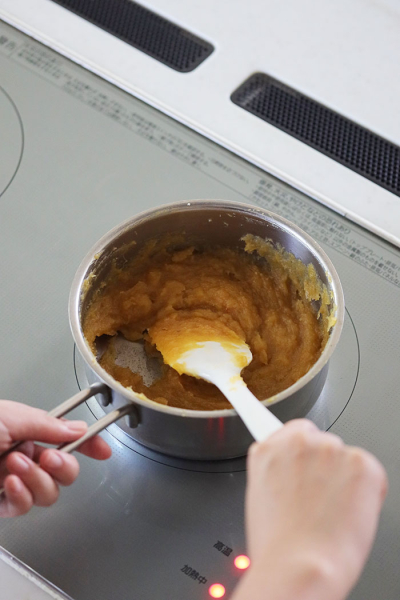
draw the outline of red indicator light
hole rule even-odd
[[[221,584],[216,584],[210,585],[209,591],[209,595],[213,598],[222,598],[225,594],[225,587]]]
[[[243,570],[247,569],[250,565],[250,558],[245,555],[239,555],[234,559],[234,563],[235,567],[241,570]]]

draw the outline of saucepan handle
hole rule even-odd
[[[87,432],[80,438],[73,442],[64,444],[58,448],[64,452],[71,453],[86,441],[103,430],[124,416],[134,413],[134,405],[130,403],[112,411],[88,428]],[[135,426],[131,419],[130,428]],[[138,424],[138,420],[136,420],[136,427]]]
[[[89,387],[79,392],[72,397],[62,403],[48,413],[50,416],[58,418],[62,417],[69,412],[96,394],[101,394],[103,397],[103,405],[108,405],[111,401],[111,390],[106,384],[99,382],[93,384]]]

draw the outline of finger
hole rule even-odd
[[[319,428],[309,419],[294,419],[287,422],[282,429],[283,431],[287,432],[300,431],[312,433],[320,432]]]
[[[79,452],[85,455],[98,460],[105,460],[111,457],[112,451],[109,445],[99,436],[95,436],[84,443],[78,449]]]
[[[368,451],[359,447],[349,446],[348,450],[351,456],[352,460],[356,467],[357,472],[364,472],[369,474],[369,476],[373,478],[375,488],[379,493],[380,506],[382,506],[387,494],[388,488],[388,478],[386,470],[378,458]]]
[[[91,438],[84,443],[77,450],[78,452],[92,458],[99,460],[106,460],[111,456],[112,452],[110,446],[98,435]],[[40,463],[40,458],[43,453],[48,449],[44,447],[39,445],[35,445],[33,457],[34,462]],[[62,453],[64,457],[67,453]]]
[[[0,504],[0,517],[16,517],[27,513],[31,508],[33,504],[33,498],[31,493],[23,483],[20,478],[15,475],[8,475],[4,482],[5,497]]]
[[[333,433],[329,432],[320,432],[321,437],[320,439],[325,446],[326,447],[331,447],[335,449],[341,448],[345,448],[345,444],[341,437]]]
[[[83,421],[75,421],[61,420],[50,416],[44,411],[39,409],[15,402],[7,401],[0,401],[1,419],[3,424],[8,431],[10,436],[10,443],[22,440],[35,440],[47,443],[61,443],[75,440],[84,434],[87,429],[87,424]]]
[[[32,460],[35,452],[35,446],[33,442],[31,441],[21,443],[18,447],[18,452],[20,452],[24,454],[30,458]]]
[[[33,460],[35,449],[33,442],[24,442],[19,446],[18,450]],[[0,461],[0,483],[2,482],[8,473],[6,465],[6,459]]]
[[[59,489],[57,484],[51,476],[26,456],[18,452],[14,452],[7,457],[7,467],[10,473],[18,476],[31,493],[33,498],[33,503],[38,506],[50,506],[58,499],[59,493]]]
[[[32,457],[30,457],[35,463],[39,464],[41,454],[46,451],[47,448],[38,444],[34,444],[34,452]]]
[[[40,461],[39,463],[43,470],[50,474],[58,483],[64,486],[69,486],[75,481],[79,473],[79,464],[76,458],[69,454],[53,449],[44,449],[40,456]]]
[[[382,507],[388,493],[389,485],[388,476],[386,471],[382,465],[382,470],[383,470],[381,478],[380,491],[380,501]]]
[[[280,439],[290,436],[295,432],[304,433],[305,435],[319,433],[320,431],[314,423],[307,419],[295,419],[288,422],[281,428],[276,431],[271,435],[267,437],[264,441],[252,444],[249,449],[249,459],[254,455],[263,454],[265,450],[273,443]]]
[[[294,419],[284,424],[284,426],[276,431],[263,442],[261,443],[268,445],[268,441],[273,441],[275,444],[278,440],[282,441],[292,437],[296,435],[303,436],[306,438],[309,438],[316,435],[321,433],[317,426],[311,421],[307,419]]]

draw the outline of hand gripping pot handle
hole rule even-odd
[[[89,427],[85,434],[81,438],[70,443],[65,443],[58,448],[67,453],[71,453],[81,446],[85,442],[121,418],[127,415],[131,415],[130,423],[130,427],[136,427],[139,422],[135,407],[131,402],[109,413]],[[109,387],[103,383],[95,383],[73,396],[48,413],[51,416],[58,418],[62,417],[96,394],[101,394],[104,400],[103,405],[109,404],[110,400],[111,391]],[[23,441],[17,441],[9,449],[0,454],[0,458],[2,458],[22,445]],[[0,488],[0,495],[4,492],[4,488]]]

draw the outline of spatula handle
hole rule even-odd
[[[283,426],[282,422],[261,403],[249,390],[242,379],[233,386],[229,383],[219,386],[221,390],[237,412],[255,440],[259,442],[264,440]]]

